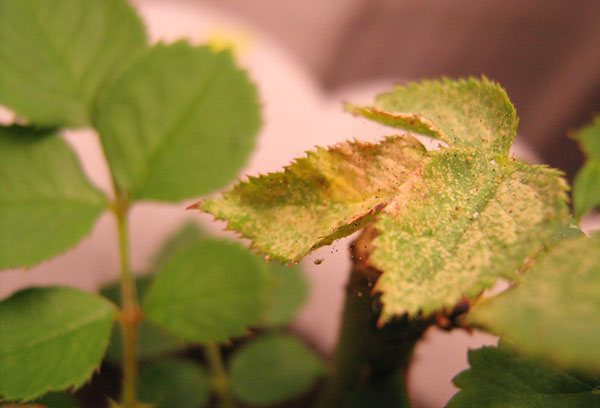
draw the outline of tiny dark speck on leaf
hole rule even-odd
[[[319,258],[319,259],[314,260],[314,264],[316,265],[320,265],[324,260],[323,258]]]

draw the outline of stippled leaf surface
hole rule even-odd
[[[214,53],[209,47],[193,47],[183,41],[170,45],[158,44],[150,52],[139,58],[116,80],[99,106],[97,125],[103,146],[117,186],[134,198],[173,201],[207,193],[228,183],[245,163],[254,146],[254,137],[260,122],[256,90],[244,71],[236,67],[229,52]]]
[[[49,131],[34,131],[28,128],[16,127],[0,127],[0,270],[15,267],[28,267],[58,254],[73,246],[91,230],[97,218],[107,206],[104,196],[87,179],[73,151],[56,133]]]
[[[577,174],[574,180],[573,189],[573,200],[575,216],[582,217],[584,214],[600,205],[600,115],[594,119],[594,122],[577,133],[576,138],[587,157],[587,161]]]
[[[0,384],[0,397],[9,400],[30,400],[51,391],[81,386],[99,366],[108,342],[116,310],[111,303],[99,296],[78,290],[64,287],[51,287],[49,288],[32,288],[19,292],[0,302]]]
[[[484,155],[505,157],[513,142],[517,127],[518,121],[514,108],[505,92],[499,85],[484,78],[480,80],[471,79],[454,81],[449,79],[415,82],[396,87],[393,91],[379,95],[374,105],[364,107],[347,105],[347,109],[353,113],[395,127],[435,137],[454,147],[470,147],[478,149]]]
[[[253,246],[275,259],[287,262],[296,262],[311,251],[352,233],[372,222],[382,205],[388,202],[415,171],[419,170],[425,158],[426,150],[415,138],[395,136],[387,139],[379,144],[348,142],[326,149],[320,148],[295,161],[282,172],[264,175],[239,184],[220,198],[206,200],[197,204],[198,208],[228,221],[228,227],[253,240]]]
[[[139,399],[150,404],[155,408],[200,408],[206,405],[210,396],[210,379],[205,369],[196,362],[179,358],[169,358],[150,363],[141,368],[138,381],[139,393]]]
[[[225,341],[235,336],[243,335],[248,327],[259,323],[264,305],[268,282],[264,263],[238,244],[215,240],[203,240],[192,245],[176,255],[160,269],[144,301],[144,310],[148,318],[177,337],[188,341],[204,343]]]
[[[235,396],[242,401],[253,406],[260,405],[271,405],[293,399],[306,392],[325,371],[324,363],[314,352],[293,336],[282,334],[270,334],[252,341],[241,348],[235,353],[230,362],[231,388]]]
[[[383,272],[375,288],[382,293],[383,309],[381,319],[385,321],[398,314],[431,313],[443,307],[453,307],[463,296],[474,297],[484,289],[493,286],[499,277],[513,279],[524,262],[552,244],[559,228],[567,223],[566,185],[559,172],[545,167],[522,164],[509,158],[509,149],[516,132],[517,120],[514,110],[501,87],[489,81],[469,79],[462,81],[425,81],[401,87],[378,98],[376,108],[353,108],[354,112],[409,130],[417,130],[444,140],[449,146],[435,151],[427,151],[411,136],[392,136],[376,145],[350,142],[309,153],[279,173],[253,178],[237,185],[220,198],[204,200],[197,207],[228,221],[228,227],[253,240],[253,246],[273,258],[293,263],[312,250],[369,225],[376,230],[373,250],[369,262]]]
[[[541,259],[535,262],[520,282],[518,286],[496,297],[476,304],[468,317],[469,322],[488,328],[492,331],[510,339],[518,349],[532,355],[543,356],[562,366],[600,370],[600,349],[598,345],[600,332],[600,235],[596,234],[592,238],[582,237],[565,240],[558,244]]]
[[[90,124],[93,109],[101,93],[114,77],[133,57],[144,49],[146,40],[142,23],[125,0],[86,1],[74,0],[1,0],[0,5],[0,102],[37,125],[82,126]]]
[[[481,407],[500,408],[579,408],[600,406],[600,382],[588,376],[575,375],[561,370],[542,361],[520,356],[501,342],[498,347],[485,347],[475,350],[470,350],[468,356],[470,368],[457,375],[452,381],[461,389],[449,402],[446,408],[477,408]]]

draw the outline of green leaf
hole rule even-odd
[[[146,402],[152,403],[154,408],[200,408],[207,404],[210,394],[210,382],[209,377],[203,367],[192,361],[172,358],[151,363],[141,369],[138,381],[139,391],[139,399]]]
[[[600,383],[588,383],[578,377],[562,371],[543,362],[519,356],[515,354],[501,342],[499,347],[486,347],[476,350],[470,350],[468,356],[471,367],[454,378],[455,385],[462,389],[448,403],[447,408],[478,408],[482,407],[499,408],[569,408],[600,407]]]
[[[305,302],[308,292],[308,285],[300,267],[298,266],[286,266],[272,262],[268,264],[270,287],[263,323],[272,326],[279,326],[287,324],[294,318],[298,310]]]
[[[518,120],[513,106],[505,92],[499,85],[484,78],[480,80],[471,78],[457,81],[447,79],[416,82],[396,87],[392,92],[379,95],[374,106],[360,107],[348,104],[347,109],[351,112],[391,126],[435,137],[455,147],[470,147],[478,149],[484,154],[506,156],[516,134]]]
[[[158,327],[152,322],[144,318],[140,324],[138,331],[139,340],[137,350],[137,355],[138,359],[150,359],[162,355],[174,352],[185,348],[185,343]],[[110,341],[105,358],[113,364],[117,364],[121,362],[123,357],[123,352],[122,333],[120,325],[117,325],[112,333]],[[117,304],[121,304],[120,289],[120,284],[116,283],[105,287],[101,290],[101,294]],[[138,297],[143,300],[152,280],[148,277],[144,276],[136,278],[136,285]]]
[[[260,322],[268,282],[262,261],[237,244],[225,241],[203,240],[192,245],[175,256],[160,269],[144,303],[144,309],[147,317],[174,335],[184,340],[203,343],[214,342],[222,342],[245,333],[248,327]]]
[[[86,1],[75,0],[1,0],[0,5],[2,20],[0,31],[0,102],[38,125],[86,126],[90,123],[94,106],[102,92],[119,70],[144,48],[146,39],[142,23],[126,1],[120,0]]]
[[[575,216],[580,218],[586,213],[600,205],[600,161],[592,160],[588,160],[579,171],[574,179],[573,188],[573,203]]]
[[[600,161],[600,114],[593,119],[592,124],[585,127],[578,131],[575,137],[580,144],[581,148],[587,156],[589,160],[593,160]]]
[[[375,229],[372,254],[366,262],[383,272],[374,289],[382,293],[383,308],[380,321],[385,322],[396,315],[429,314],[445,307],[452,308],[463,296],[475,297],[484,289],[492,287],[500,277],[515,279],[519,268],[547,247],[553,245],[569,218],[565,183],[559,171],[517,162],[509,158],[508,150],[516,129],[516,115],[503,90],[487,80],[478,81],[471,79],[464,81],[427,81],[402,87],[379,98],[378,103],[397,107],[396,112],[423,112],[410,117],[398,116],[395,125],[413,130],[415,126],[429,126],[430,132],[448,142],[450,146],[429,152],[411,136],[392,136],[376,145],[350,142],[308,153],[308,157],[300,159],[282,172],[254,178],[235,186],[221,197],[200,202],[197,207],[227,221],[230,228],[253,240],[252,246],[274,258],[294,263],[310,251],[367,226]],[[402,106],[415,105],[413,110]]]
[[[97,124],[106,155],[118,187],[134,198],[174,201],[210,192],[228,183],[245,163],[254,146],[254,137],[260,122],[256,91],[245,72],[236,67],[229,52],[214,53],[207,47],[192,47],[183,41],[168,46],[159,43],[146,55],[138,59],[114,84],[99,107]]]
[[[176,254],[182,251],[199,240],[207,236],[203,230],[195,222],[187,222],[165,241],[160,249],[153,259],[152,264],[153,269],[157,270]]]
[[[71,393],[65,392],[54,392],[46,394],[46,395],[36,402],[48,408],[78,408],[79,406],[76,400]]]
[[[507,291],[496,297],[476,304],[468,316],[469,322],[489,329],[510,339],[519,350],[535,356],[544,356],[561,366],[600,370],[600,349],[597,342],[600,337],[600,275],[600,235],[596,234],[591,238],[583,237],[562,241],[540,260],[536,261],[517,287]]]
[[[228,221],[228,227],[253,240],[253,245],[272,258],[286,262],[296,262],[311,251],[359,230],[374,220],[381,207],[399,192],[400,186],[412,178],[422,165],[426,152],[424,147],[413,137],[394,136],[378,144],[349,142],[307,153],[307,157],[299,159],[279,173],[273,173],[256,178],[250,177],[248,182],[240,183],[220,198],[205,200],[195,205],[200,209]]]
[[[325,371],[325,366],[319,357],[301,342],[293,336],[281,334],[271,334],[257,339],[243,346],[234,355],[230,363],[231,387],[235,396],[245,403],[256,405],[269,405],[293,399],[306,392]]]
[[[20,266],[29,267],[41,261],[52,257],[73,246],[91,230],[96,220],[107,205],[104,197],[86,178],[75,155],[68,145],[56,134],[50,131],[35,131],[31,129],[18,127],[0,127],[0,210],[0,270]]]
[[[50,391],[81,386],[98,368],[107,345],[116,311],[113,305],[99,296],[71,288],[58,287],[28,289],[17,293],[0,303],[0,385],[0,397],[10,400],[30,400]]]

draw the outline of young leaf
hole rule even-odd
[[[48,288],[32,288],[17,293],[0,303],[0,385],[0,397],[9,400],[30,400],[51,391],[81,386],[99,366],[107,345],[116,311],[111,303],[96,295],[67,287],[52,287]]]
[[[600,115],[594,119],[594,123],[586,127],[579,131],[576,137],[587,157],[587,161],[575,177],[573,188],[573,200],[575,216],[580,218],[589,211],[600,205]]]
[[[145,33],[140,20],[125,0],[82,1],[78,0],[55,0],[51,1],[23,0],[1,0],[0,5],[2,20],[0,31],[0,102],[38,125],[59,126],[84,126],[90,123],[93,108],[100,94],[116,73],[145,47]]]
[[[154,362],[142,368],[138,379],[139,395],[140,400],[151,403],[153,408],[201,408],[207,404],[210,394],[210,381],[205,369],[197,363],[187,360],[173,358]]]
[[[325,371],[325,366],[319,357],[301,342],[293,336],[281,334],[272,334],[256,339],[239,349],[234,355],[230,363],[231,385],[234,395],[243,402],[252,405],[270,405],[293,399],[306,392]]]
[[[206,47],[193,47],[182,41],[171,45],[159,44],[125,71],[108,92],[99,107],[97,124],[106,155],[118,187],[134,198],[175,201],[209,192],[228,183],[245,163],[254,146],[254,137],[260,122],[256,91],[245,72],[236,67],[229,52],[215,53]]]
[[[567,223],[566,186],[560,172],[541,166],[532,166],[509,160],[508,150],[516,130],[517,118],[503,90],[487,80],[478,81],[471,79],[466,81],[428,81],[401,87],[377,100],[382,106],[402,113],[393,124],[406,128],[427,125],[430,131],[450,144],[446,149],[428,152],[414,139],[408,136],[393,136],[378,144],[347,143],[310,153],[281,172],[240,183],[221,197],[200,202],[197,207],[228,221],[228,227],[253,240],[253,246],[273,258],[294,262],[309,252],[371,224],[375,230],[374,249],[368,262],[383,272],[374,290],[382,292],[383,309],[380,321],[385,322],[395,315],[431,313],[443,307],[453,307],[463,296],[474,297],[484,289],[493,286],[499,277],[514,279],[518,269],[524,262],[552,243],[561,226]],[[415,113],[408,116],[401,112],[412,112],[405,103],[414,104]]]
[[[473,147],[485,155],[506,157],[515,137],[518,123],[516,112],[505,91],[497,84],[484,78],[480,80],[470,79],[454,81],[449,79],[414,82],[396,87],[392,92],[379,95],[374,106],[360,107],[348,104],[347,109],[351,112],[391,126],[435,137],[454,147]]]
[[[228,221],[228,227],[253,240],[253,245],[272,258],[287,262],[296,262],[311,251],[359,230],[373,220],[383,205],[402,190],[404,184],[417,177],[426,156],[426,150],[417,140],[409,136],[393,136],[378,144],[351,142],[336,145],[327,149],[319,148],[285,168],[284,172],[268,174],[239,184],[219,198],[205,200],[195,205],[200,209]]]
[[[35,131],[31,129],[19,127],[0,127],[0,210],[0,270],[20,266],[28,267],[58,254],[74,245],[91,230],[96,220],[106,206],[106,199],[86,178],[72,150],[58,135],[51,131]]]
[[[600,252],[600,233],[591,238],[583,237],[562,241],[540,260],[536,261],[517,287],[489,300],[478,303],[468,315],[468,322],[487,328],[513,341],[518,349],[532,355],[545,357],[562,366],[600,370],[600,349],[597,342],[600,337],[600,262],[598,256]]]
[[[292,266],[281,265],[272,261],[268,266],[270,284],[270,288],[263,322],[268,325],[273,326],[279,326],[287,324],[294,318],[298,310],[302,305],[306,299],[308,291],[308,286],[301,269],[298,265]]]
[[[448,403],[447,408],[476,408],[483,407],[506,408],[564,408],[595,407],[600,406],[600,383],[590,383],[541,361],[518,356],[502,343],[497,347],[486,347],[476,350],[470,350],[468,354],[470,369],[463,371],[454,378],[455,385],[461,389]]]
[[[156,326],[153,322],[143,319],[140,324],[138,335],[139,339],[138,346],[136,350],[138,359],[148,359],[180,350],[185,348],[185,343]],[[118,364],[122,361],[123,355],[123,348],[121,326],[117,325],[112,333],[109,345],[105,357],[106,359],[114,364]],[[101,290],[101,294],[117,304],[121,305],[120,290],[120,284],[116,283],[105,287]],[[140,299],[144,299],[146,293],[151,281],[150,277],[136,277],[136,290]]]
[[[195,243],[176,255],[159,270],[154,282],[145,299],[144,308],[147,317],[172,334],[184,340],[203,343],[214,342],[222,342],[245,333],[248,327],[259,323],[263,306],[268,282],[262,261],[237,244],[223,241],[206,240]]]

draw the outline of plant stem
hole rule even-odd
[[[135,281],[131,269],[129,249],[128,219],[129,202],[125,199],[119,199],[114,207],[114,211],[117,221],[121,267],[121,319],[124,353],[122,369],[123,370],[122,391],[121,401],[123,408],[136,408],[137,404],[136,392],[137,372],[137,362],[138,328],[141,318],[141,312],[137,298]]]
[[[433,322],[433,319],[411,319],[403,317],[388,323],[382,327],[377,327],[381,306],[377,295],[372,294],[372,287],[381,272],[367,265],[367,261],[371,248],[369,234],[374,234],[373,230],[366,229],[351,246],[353,266],[346,289],[346,297],[338,342],[334,357],[332,370],[317,405],[320,408],[335,408],[345,406],[349,398],[366,399],[371,406],[382,406],[411,407],[406,387],[406,376],[415,344]]]
[[[219,346],[213,343],[210,343],[205,346],[205,354],[212,373],[212,381],[213,389],[219,400],[219,404],[221,408],[235,408],[235,404],[230,391],[228,374],[224,364]]]

